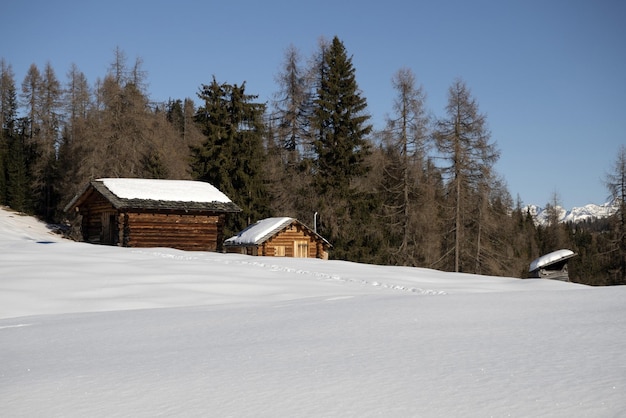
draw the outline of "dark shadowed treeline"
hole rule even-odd
[[[626,283],[626,239],[623,202],[626,195],[626,152],[623,148],[607,177],[607,188],[621,204],[619,213],[611,219],[571,225],[551,221],[548,226],[536,226],[519,202],[514,203],[503,180],[494,169],[500,152],[489,130],[488,123],[468,85],[461,79],[451,80],[446,107],[437,118],[428,107],[427,99],[412,70],[402,67],[389,80],[396,97],[383,130],[373,130],[366,98],[358,87],[357,70],[343,43],[336,37],[330,41],[322,40],[312,57],[302,57],[294,46],[288,48],[276,80],[276,92],[270,103],[261,103],[245,82],[230,84],[213,78],[199,87],[195,100],[183,97],[163,103],[150,102],[145,71],[139,58],[130,64],[122,51],[117,49],[105,76],[90,83],[75,64],[61,81],[50,64],[41,69],[32,65],[18,87],[10,63],[0,61],[0,203],[53,223],[74,221],[62,208],[92,179],[106,177],[192,179],[210,182],[227,194],[244,211],[229,221],[226,234],[233,233],[266,216],[292,216],[313,227],[333,244],[332,258],[369,263],[414,266],[479,274],[525,277],[531,260],[554,249],[569,248],[579,255],[570,262],[571,280],[598,285]]]

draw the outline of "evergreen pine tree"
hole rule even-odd
[[[176,130],[180,135],[182,139],[184,136],[185,126],[185,122],[183,104],[182,100],[179,99],[175,100],[169,100],[166,106],[166,114],[167,120]]]
[[[269,214],[269,204],[263,176],[262,167],[264,157],[263,140],[264,129],[263,118],[265,108],[263,104],[255,103],[257,96],[245,94],[245,83],[240,86],[223,83],[218,83],[214,77],[210,85],[203,85],[197,96],[204,102],[197,110],[195,119],[204,134],[205,140],[200,146],[192,146],[192,174],[195,179],[209,182],[230,197],[244,211],[238,216],[230,216],[226,234],[234,233]]]
[[[317,78],[317,89],[311,121],[311,125],[315,135],[313,146],[315,152],[314,175],[314,189],[319,199],[318,205],[323,233],[334,245],[333,257],[360,260],[364,247],[374,248],[367,241],[364,229],[368,222],[368,218],[375,212],[371,206],[377,200],[372,198],[371,191],[357,188],[355,184],[356,179],[366,174],[368,170],[366,159],[370,147],[367,136],[373,128],[368,122],[369,116],[366,112],[367,104],[366,99],[362,97],[356,82],[355,70],[343,44],[338,38],[334,37],[330,45],[322,45]]]
[[[26,144],[29,130],[28,118],[21,118],[18,122],[18,128],[16,133],[9,139],[6,163],[7,183],[6,187],[7,197],[7,204],[15,210],[30,213],[32,212],[32,203],[30,199],[29,180],[27,165],[27,148]]]
[[[316,184],[322,194],[330,190],[340,193],[349,191],[351,180],[366,173],[365,158],[369,151],[369,144],[366,138],[373,128],[368,122],[370,116],[366,113],[367,103],[365,98],[361,96],[355,77],[355,70],[343,44],[338,38],[334,37],[330,45],[323,49],[319,72],[319,80],[312,118],[312,125],[317,134],[313,144],[316,155]]]

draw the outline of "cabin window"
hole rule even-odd
[[[285,247],[283,246],[275,246],[274,249],[274,256],[279,257],[284,257],[285,255]]]
[[[307,258],[308,256],[308,241],[295,241],[294,244],[294,257],[301,258]]]

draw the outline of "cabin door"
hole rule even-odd
[[[118,229],[116,212],[103,212],[102,215],[102,226],[101,243],[105,245],[117,245],[117,235]]]
[[[299,258],[307,258],[308,256],[308,241],[295,241],[294,244],[294,257]]]

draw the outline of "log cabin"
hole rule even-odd
[[[228,197],[209,183],[196,181],[113,178],[104,178],[91,181],[65,208],[66,212],[74,211],[81,216],[81,232],[83,240],[90,243],[128,247],[167,247],[185,250],[208,251],[221,251],[224,237],[223,230],[226,215],[242,211]]]
[[[227,239],[224,243],[224,251],[231,253],[237,253],[258,256],[291,257],[328,259],[331,244],[317,233],[296,219],[288,217],[277,217],[264,219],[252,224],[234,236]]]

